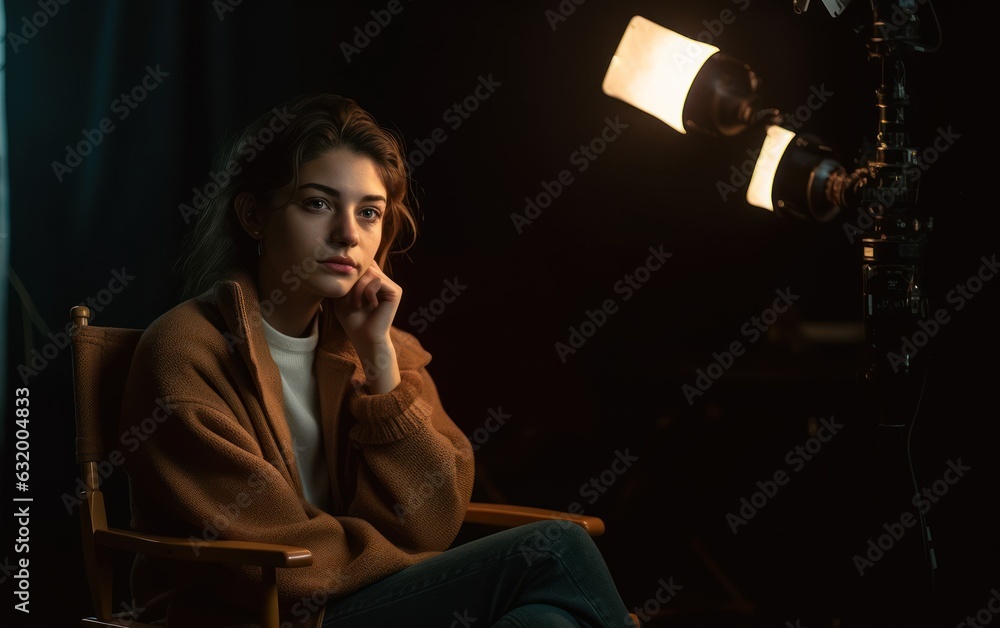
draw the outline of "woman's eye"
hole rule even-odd
[[[377,220],[381,216],[381,212],[375,208],[365,208],[361,210],[361,213],[365,219],[373,222]]]
[[[319,198],[311,198],[303,201],[302,205],[308,209],[313,210],[323,210],[329,208],[329,205],[325,199]]]

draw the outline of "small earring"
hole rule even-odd
[[[258,241],[257,251],[259,256],[263,255],[262,254],[262,239],[261,237]]]

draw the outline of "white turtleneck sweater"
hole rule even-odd
[[[313,320],[310,335],[303,338],[284,335],[262,319],[266,337],[272,356],[280,371],[282,380],[284,408],[293,443],[297,465],[307,501],[329,512],[331,496],[328,468],[319,419],[320,415],[318,390],[314,367],[314,358],[318,340],[318,315]]]

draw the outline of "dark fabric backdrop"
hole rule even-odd
[[[448,411],[478,444],[477,498],[562,509],[575,502],[607,520],[608,534],[598,539],[628,606],[662,607],[654,625],[798,625],[859,625],[886,609],[924,609],[926,575],[915,530],[861,577],[851,558],[884,533],[871,422],[857,377],[866,360],[861,342],[815,342],[802,335],[813,324],[857,330],[862,316],[860,254],[838,222],[821,226],[785,221],[716,189],[754,146],[749,137],[721,140],[680,133],[600,91],[604,72],[629,18],[638,13],[692,37],[701,33],[760,73],[765,103],[793,111],[817,88],[832,93],[803,126],[835,147],[847,164],[875,137],[877,70],[855,28],[868,24],[868,3],[857,0],[836,20],[819,3],[797,16],[791,2],[554,0],[518,3],[410,2],[348,59],[343,50],[391,2],[106,2],[7,0],[6,86],[11,185],[11,279],[2,494],[13,495],[13,387],[31,390],[30,617],[13,611],[14,505],[5,497],[1,616],[20,626],[71,625],[90,610],[75,518],[62,504],[75,479],[70,355],[58,342],[72,305],[98,298],[95,325],[143,327],[177,302],[179,283],[171,271],[187,226],[178,208],[209,182],[217,142],[263,111],[300,92],[326,90],[351,96],[404,136],[415,161],[414,186],[422,218],[417,246],[393,268],[405,295],[396,323],[415,334],[435,358],[431,368]],[[949,626],[985,607],[997,578],[995,470],[997,280],[989,282],[925,347],[933,361],[912,443],[919,485],[932,487],[954,460],[972,468],[929,512],[939,561],[937,618]],[[930,146],[942,128],[961,135],[921,177],[921,200],[936,217],[926,284],[937,304],[997,252],[993,165],[977,146],[993,125],[988,104],[990,16],[966,4],[936,2],[945,40],[939,53],[906,58],[911,136],[916,147]],[[748,339],[740,329],[786,289],[798,297],[791,310],[692,405],[680,391],[731,342]],[[734,534],[726,518],[780,469],[791,473],[789,483]],[[784,456],[831,416],[846,427],[798,471],[790,472]],[[555,349],[608,298],[619,308],[564,362]],[[645,262],[650,246],[673,254],[627,302],[614,285]],[[565,169],[574,180],[519,234],[511,221]],[[620,121],[620,135],[582,172],[572,153],[599,136],[609,121]],[[446,112],[486,81],[495,87],[462,122]],[[468,286],[433,321],[420,315],[450,282]],[[155,88],[126,115],[117,99],[147,78]],[[95,144],[71,171],[55,172],[72,146]],[[684,587],[669,603],[650,602],[669,579]],[[617,451],[639,458],[624,473],[609,473]],[[101,302],[115,273],[129,277],[126,289]],[[500,430],[484,433],[491,410],[509,415]]]

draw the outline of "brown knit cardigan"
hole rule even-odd
[[[319,384],[322,431],[331,482],[333,513],[324,511],[306,501],[284,412],[280,374],[266,342],[254,279],[242,271],[166,312],[147,327],[136,349],[125,392],[120,428],[145,435],[124,462],[131,484],[132,527],[139,531],[208,540],[219,539],[276,543],[309,548],[315,558],[311,567],[278,569],[277,580],[283,618],[300,627],[320,624],[323,603],[352,592],[448,548],[457,534],[472,493],[474,464],[470,441],[445,412],[426,366],[431,358],[414,336],[394,327],[389,332],[398,357],[401,383],[388,394],[368,394],[363,365],[328,304],[321,309],[315,367]],[[184,617],[193,626],[192,611],[212,616],[211,624],[254,620],[258,611],[251,584],[262,581],[259,568],[203,565],[179,571],[174,562],[137,557],[130,577],[135,603],[147,620],[164,609],[168,597],[171,617]]]

